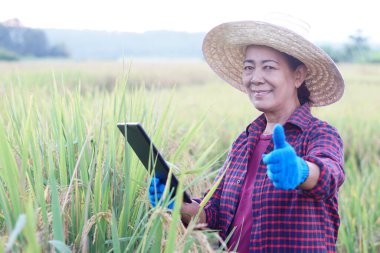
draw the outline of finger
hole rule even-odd
[[[155,189],[156,189],[154,185],[151,185],[149,188],[149,192],[150,194],[154,194],[155,193]]]
[[[272,179],[271,177],[271,179],[273,182],[277,183],[281,182],[280,181],[281,176],[280,173],[276,173],[272,171],[270,171]]]
[[[280,124],[276,124],[274,128],[273,134],[274,148],[274,149],[278,149],[286,147],[286,143],[284,130],[282,126]]]
[[[281,166],[277,163],[271,163],[267,165],[267,170],[270,170],[271,173],[279,173],[281,170]]]
[[[160,193],[164,192],[165,186],[164,184],[160,184],[158,187],[157,192],[161,192]]]
[[[157,186],[158,183],[159,185],[159,179],[155,177],[152,177],[151,182],[151,186],[154,185],[152,186]]]
[[[273,186],[274,184],[275,188],[279,189],[283,189],[282,185],[278,182],[274,182],[273,180]]]
[[[273,173],[272,173],[270,169],[269,171],[269,165],[268,167],[267,174],[269,179],[273,181]]]
[[[171,201],[171,202],[168,206],[169,209],[173,210],[174,208],[174,201]]]
[[[160,191],[159,187],[161,186],[159,179],[155,177],[152,177],[151,183],[149,188],[149,192],[152,194],[153,194],[157,191]]]
[[[276,155],[275,151],[273,151],[269,154],[263,155],[263,161],[266,165],[276,163],[280,162],[279,161],[279,157],[277,156]]]

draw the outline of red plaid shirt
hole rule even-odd
[[[335,252],[340,220],[338,212],[338,190],[345,178],[343,167],[343,143],[336,129],[324,122],[312,116],[308,105],[304,104],[293,113],[284,126],[287,141],[295,150],[298,156],[319,166],[320,170],[320,175],[317,185],[311,190],[296,189],[292,190],[277,190],[267,176],[266,165],[261,161],[256,176],[254,184],[252,203],[253,226],[250,235],[242,235],[250,237],[250,252]],[[220,184],[205,208],[206,220],[210,228],[218,229],[222,238],[226,238],[234,216],[239,200],[239,194],[247,172],[247,167],[249,159],[248,155],[255,146],[264,130],[266,125],[265,115],[261,115],[246,128],[234,142],[224,165],[215,179],[215,183],[226,168],[227,171]],[[269,153],[274,149],[272,140],[265,153]]]

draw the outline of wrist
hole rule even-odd
[[[307,166],[308,164],[309,170],[309,174],[304,183],[302,183],[299,187],[304,190],[310,190],[314,188],[318,183],[320,175],[320,171],[319,167],[315,164],[308,161],[306,161]]]
[[[180,210],[181,218],[184,224],[189,224],[192,219],[198,214],[200,207],[198,203],[194,201],[191,203],[183,203]],[[199,214],[198,221],[196,222],[201,223],[205,223],[206,221],[206,216],[205,211],[203,208]]]
[[[309,174],[310,170],[308,165],[307,162],[300,157],[298,157],[300,164],[300,184],[302,184],[306,181],[309,176]]]

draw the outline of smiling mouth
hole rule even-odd
[[[254,90],[256,91],[252,91],[255,96],[261,96],[269,94],[271,91],[272,90]]]

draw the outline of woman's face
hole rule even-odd
[[[282,53],[270,47],[253,45],[248,47],[247,46],[243,69],[242,80],[251,101],[256,109],[265,113],[276,113],[290,107],[295,108],[299,106],[299,102],[297,96],[297,89],[305,79],[307,70],[304,65],[299,66],[296,70],[292,70],[284,53]]]

